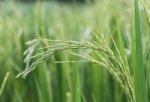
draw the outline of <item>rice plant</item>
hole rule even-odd
[[[88,62],[91,62],[99,65],[108,70],[120,84],[123,89],[125,90],[126,94],[131,102],[135,102],[135,96],[133,88],[133,81],[130,72],[128,64],[125,64],[122,58],[121,57],[120,53],[117,48],[114,41],[115,48],[117,52],[116,56],[113,51],[111,49],[102,34],[100,37],[97,34],[95,35],[97,40],[92,42],[84,41],[78,42],[80,41],[67,41],[55,40],[41,39],[37,39],[30,41],[26,43],[29,47],[25,52],[24,54],[26,55],[24,62],[26,63],[26,67],[25,71],[17,75],[16,77],[18,77],[21,75],[24,77],[26,77],[28,73],[29,73],[33,70],[36,69],[37,66],[42,63],[51,56],[51,55],[56,53],[57,52],[69,49],[90,49],[99,56],[99,59],[96,59],[89,55],[87,56],[83,56],[82,54],[74,53],[70,53],[76,56],[80,57],[84,59]],[[59,61],[55,62],[51,62],[54,63],[63,63],[84,62],[82,61]]]
[[[14,2],[8,1],[0,3],[0,77],[1,86],[0,89],[0,102],[148,102],[150,97],[149,95],[150,89],[149,75],[150,61],[150,37],[149,4],[148,0],[132,0],[128,1],[122,0],[94,0],[94,3],[88,0],[85,3],[69,2],[62,3],[53,1],[43,1],[39,0],[36,2]],[[79,0],[72,0],[77,1]]]

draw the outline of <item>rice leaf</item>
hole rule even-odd
[[[134,80],[135,90],[136,102],[148,102],[148,98],[147,91],[146,81],[144,69],[144,65],[142,48],[142,40],[141,21],[140,15],[139,4],[138,5],[139,1],[140,0],[135,0],[135,39],[136,51],[135,49],[136,56],[134,60],[136,60],[136,63],[133,64],[135,64],[134,69]]]

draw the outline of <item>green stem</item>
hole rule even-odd
[[[134,74],[135,94],[136,102],[148,102],[148,97],[147,92],[146,81],[144,69],[143,59],[142,44],[142,40],[141,36],[142,38],[141,27],[142,29],[141,25],[141,21],[140,16],[139,6],[138,4],[139,0],[135,0],[135,39],[136,43],[135,41],[136,48],[135,52],[136,54],[135,58],[136,62],[134,67]]]

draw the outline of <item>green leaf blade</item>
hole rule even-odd
[[[144,63],[142,48],[142,40],[141,36],[142,38],[141,21],[139,7],[138,0],[135,0],[135,44],[136,48],[135,53],[136,53],[135,55],[137,56],[133,57],[137,59],[135,59],[136,61],[137,62],[133,64],[135,64],[134,67],[135,67],[134,70],[134,76],[135,92],[136,102],[148,102],[148,97],[147,92],[146,81],[144,69],[144,64],[142,63]]]

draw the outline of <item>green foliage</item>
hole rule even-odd
[[[150,63],[150,48],[149,44],[150,34],[148,2],[144,1],[143,4],[143,8],[140,12],[136,1],[135,20],[133,23],[134,13],[134,6],[132,1],[119,0],[121,1],[113,0],[94,0],[98,2],[91,4],[89,3],[84,5],[74,4],[61,4],[54,2],[37,2],[33,3],[7,2],[1,2],[0,6],[0,71],[1,92],[0,102],[68,102],[147,102],[150,96],[147,96],[147,91],[150,92],[150,81],[145,81],[150,79],[149,73]],[[6,71],[11,74],[8,78],[8,74],[5,76]],[[141,21],[140,14],[142,17],[142,23]],[[140,30],[142,27],[144,30]],[[145,76],[144,69],[146,73]]]
[[[148,102],[147,87],[146,83],[147,83],[146,81],[144,69],[143,51],[141,50],[143,49],[142,44],[142,40],[141,42],[142,37],[142,33],[141,28],[142,30],[141,23],[140,13],[139,6],[139,0],[135,0],[135,44],[136,48],[134,49],[136,49],[134,53],[136,53],[134,59],[136,63],[133,64],[135,64],[134,69],[134,79],[135,83],[134,81],[136,100],[136,102]]]

